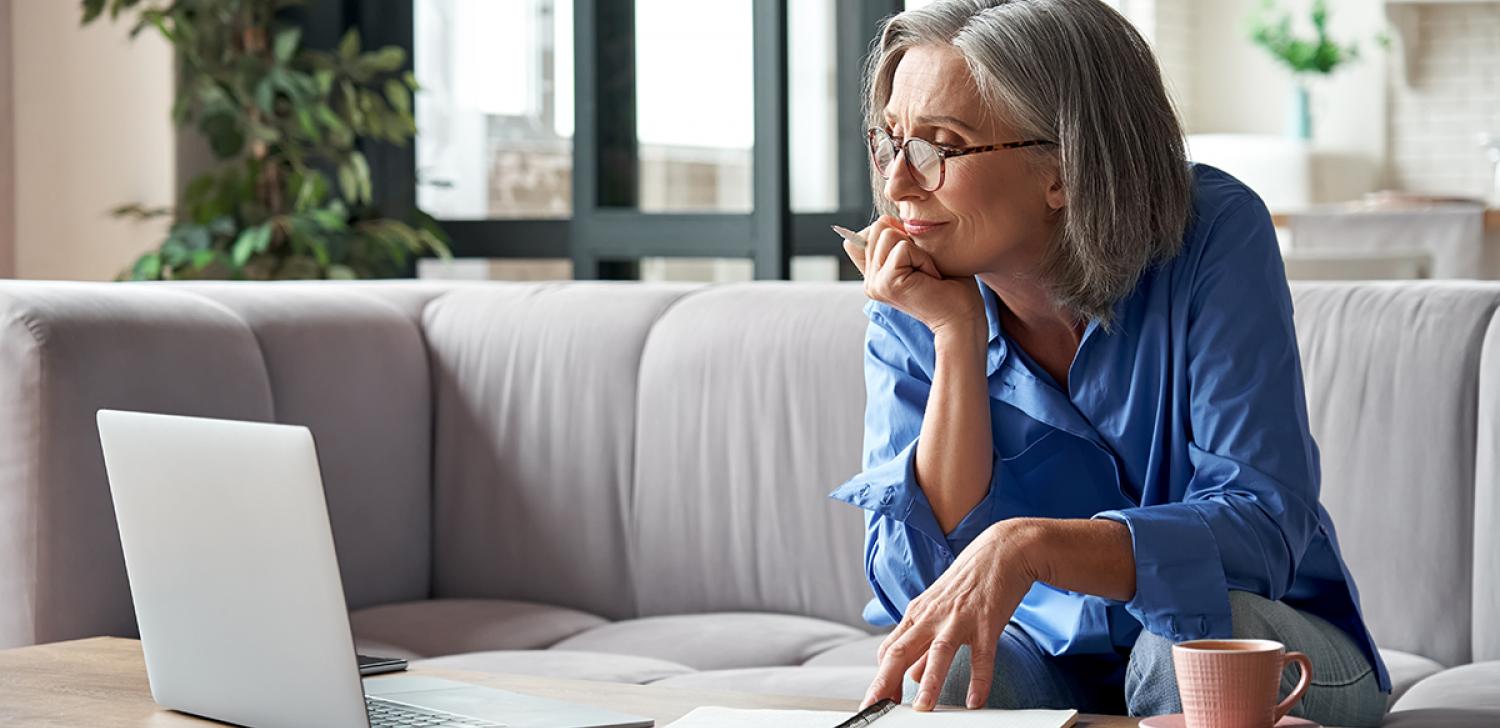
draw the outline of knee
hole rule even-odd
[[[1133,646],[1127,666],[1125,685],[1125,699],[1130,716],[1148,716],[1182,712],[1172,660],[1172,640],[1143,629]]]
[[[1232,634],[1233,638],[1256,639],[1280,639],[1279,631],[1274,625],[1276,612],[1292,609],[1286,605],[1251,592],[1239,590],[1230,590],[1228,596],[1231,616]]]
[[[1172,656],[1173,641],[1144,629],[1134,645],[1128,662],[1125,689],[1127,706],[1132,716],[1149,716],[1181,712],[1181,708]],[[1275,612],[1280,609],[1290,609],[1285,605],[1249,592],[1233,590],[1228,593],[1233,638],[1279,639],[1279,635],[1273,625]]]

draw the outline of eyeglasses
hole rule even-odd
[[[890,179],[895,161],[903,150],[906,167],[923,190],[931,192],[940,188],[945,180],[946,158],[985,152],[1055,144],[1046,140],[1029,140],[990,145],[959,148],[941,146],[921,138],[913,137],[898,141],[882,128],[871,128],[867,133],[869,150],[873,164],[883,179]]]

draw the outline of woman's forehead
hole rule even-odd
[[[981,101],[966,64],[957,50],[951,47],[918,46],[908,50],[899,61],[893,77],[890,97],[882,115],[887,122],[904,121],[914,126],[941,125],[974,132],[979,130],[983,118]]]

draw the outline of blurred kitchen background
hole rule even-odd
[[[869,216],[851,60],[873,38],[876,20],[904,3],[851,0],[312,0],[288,21],[306,25],[305,42],[331,46],[348,27],[404,48],[417,81],[415,145],[376,161],[375,197],[411,203],[442,223],[455,257],[413,260],[406,274],[432,278],[709,280],[855,278],[825,223],[859,227]],[[1328,73],[1296,73],[1253,37],[1254,17],[1271,29],[1285,12],[1293,37],[1315,39],[1314,0],[1284,0],[1268,11],[1259,0],[1118,0],[1114,3],[1154,45],[1190,138],[1192,157],[1233,172],[1259,192],[1275,214],[1291,276],[1303,278],[1500,278],[1500,0],[1326,0],[1326,37],[1357,54]],[[80,4],[64,0],[0,0],[0,277],[95,280],[111,280],[163,239],[170,220],[132,221],[108,214],[121,203],[173,206],[186,182],[212,163],[201,137],[170,122],[175,80],[173,48],[154,32],[129,39],[130,22],[80,24]],[[780,38],[765,25],[786,13]],[[777,175],[776,150],[785,150],[785,177]],[[785,110],[784,135],[774,113]]]

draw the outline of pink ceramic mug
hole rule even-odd
[[[1304,653],[1287,652],[1283,644],[1271,640],[1231,639],[1187,641],[1173,646],[1173,661],[1187,728],[1269,728],[1282,718],[1303,697],[1311,678],[1311,662]],[[1293,662],[1300,666],[1301,677],[1288,697],[1277,704],[1281,675],[1286,665]]]

